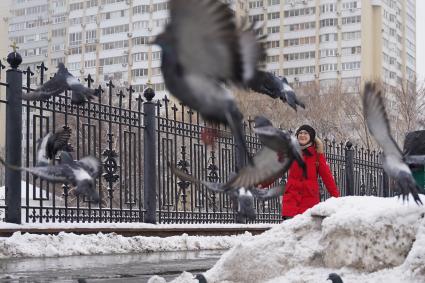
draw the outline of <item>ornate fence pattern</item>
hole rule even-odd
[[[217,128],[222,134],[213,147],[204,145],[201,141],[201,134],[208,126],[197,113],[180,104],[176,104],[165,98],[154,101],[154,93],[149,88],[143,95],[135,93],[132,87],[118,89],[111,80],[104,88],[98,86],[101,96],[83,106],[72,105],[67,92],[53,99],[41,102],[23,102],[19,97],[20,91],[31,92],[30,83],[35,70],[19,71],[18,53],[11,53],[8,58],[11,67],[6,70],[0,60],[0,87],[7,92],[7,99],[0,98],[0,109],[6,108],[6,159],[22,160],[22,166],[35,166],[36,141],[48,132],[65,126],[73,130],[72,144],[74,149],[73,156],[76,160],[89,154],[101,158],[103,165],[103,175],[97,182],[97,188],[102,199],[101,204],[94,204],[81,197],[75,197],[68,185],[53,185],[27,174],[22,174],[22,190],[17,189],[21,183],[21,175],[6,171],[6,187],[5,198],[0,201],[0,217],[5,221],[18,223],[23,222],[139,222],[162,223],[234,223],[236,205],[229,196],[213,193],[189,183],[180,181],[170,173],[167,163],[174,163],[181,169],[201,179],[223,182],[237,166],[236,147],[228,129],[224,127]],[[369,195],[390,196],[387,178],[383,173],[378,153],[364,150],[351,145],[325,140],[327,158],[339,187],[343,195]],[[280,222],[281,199],[277,198],[269,201],[256,201],[257,217],[256,222]],[[252,130],[250,120],[244,126],[249,148],[253,154],[261,146]],[[42,63],[38,68],[42,84],[46,79],[43,73],[47,70]],[[16,141],[13,130],[22,133],[21,141]],[[88,87],[93,87],[93,81],[89,75],[85,80]],[[10,117],[22,117],[22,131],[20,123]],[[321,198],[326,199],[329,195],[321,189]],[[12,156],[7,151],[12,151],[23,153]],[[285,176],[278,182],[285,183]]]

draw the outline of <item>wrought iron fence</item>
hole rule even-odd
[[[14,61],[19,54],[10,54],[11,67],[6,72],[0,61],[0,87],[7,92],[7,99],[0,99],[0,105],[6,105],[6,138],[7,142],[6,157],[18,164],[23,160],[22,166],[35,166],[36,141],[48,132],[63,127],[70,127],[73,132],[72,144],[74,148],[73,156],[77,159],[90,154],[102,159],[104,173],[97,181],[97,188],[102,200],[99,204],[94,204],[84,198],[73,196],[72,189],[66,184],[59,186],[45,182],[27,173],[22,175],[22,190],[17,189],[21,184],[21,175],[6,171],[6,187],[5,198],[0,201],[0,211],[5,221],[18,223],[23,222],[139,222],[162,223],[234,223],[236,205],[228,195],[211,193],[204,188],[176,179],[167,166],[169,162],[198,178],[210,181],[224,181],[238,165],[237,149],[228,129],[224,127],[217,128],[222,134],[213,147],[201,143],[201,134],[208,126],[197,113],[180,104],[173,103],[166,97],[153,102],[154,94],[150,88],[142,95],[136,94],[131,86],[124,89],[115,87],[111,80],[104,88],[98,86],[101,96],[81,107],[71,104],[68,92],[44,102],[23,102],[19,96],[20,91],[29,92],[34,70],[19,71],[19,63]],[[389,195],[388,183],[383,173],[378,153],[364,150],[351,145],[325,140],[327,159],[343,195]],[[280,222],[281,198],[267,201],[256,201],[257,219],[253,222]],[[249,149],[253,154],[261,146],[252,131],[251,120],[244,124]],[[44,73],[47,69],[42,63],[38,68],[41,84],[46,80]],[[89,74],[85,81],[88,87],[93,87],[93,81]],[[322,189],[320,198],[327,199],[327,193]],[[22,126],[16,120],[23,121]],[[286,182],[284,177],[279,182]]]

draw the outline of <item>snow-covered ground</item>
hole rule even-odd
[[[185,235],[165,238],[153,237],[124,237],[114,234],[78,235],[67,233],[62,233],[56,236],[48,235],[35,235],[16,233],[10,238],[0,238],[0,257],[56,256],[121,253],[136,253],[156,251],[174,251],[216,249],[229,249],[214,266],[204,274],[208,282],[260,282],[277,283],[326,282],[329,273],[335,272],[341,275],[345,283],[372,283],[425,282],[425,207],[416,205],[413,201],[403,203],[402,199],[394,198],[360,197],[346,197],[336,199],[332,198],[318,205],[293,219],[274,226],[271,230],[255,237],[247,233],[238,236],[218,237],[198,237]],[[108,224],[115,227],[166,228],[198,227],[202,225]],[[28,224],[22,225],[0,224],[0,228],[33,227],[70,227],[70,224]],[[184,272],[172,283],[195,282],[192,274]],[[77,227],[105,227],[104,224],[71,224]],[[157,276],[150,278],[150,283],[165,282],[163,278]],[[219,227],[242,227],[236,225],[213,225]],[[425,197],[421,198],[425,204]]]
[[[418,206],[412,201],[404,203],[398,198],[356,197],[345,197],[336,199],[332,198],[318,205],[301,215],[283,223],[260,235],[245,239],[224,254],[216,264],[204,274],[208,283],[219,282],[258,282],[277,283],[326,282],[329,273],[335,272],[342,276],[344,283],[376,283],[425,282],[425,206]],[[185,272],[172,283],[197,282],[190,273]],[[165,282],[157,276],[150,279],[149,283]],[[421,199],[425,203],[425,196]]]

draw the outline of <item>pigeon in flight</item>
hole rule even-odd
[[[162,48],[162,61],[161,68],[166,86],[170,93],[187,106],[199,112],[204,119],[211,122],[229,125],[236,142],[242,146],[248,155],[248,152],[242,125],[243,116],[236,104],[234,97],[225,86],[229,84],[244,86],[254,75],[258,62],[264,58],[265,53],[254,32],[252,27],[242,29],[237,27],[234,14],[228,5],[216,0],[170,0],[170,22],[165,29],[153,42]]]
[[[60,163],[55,165],[28,167],[18,167],[7,164],[4,160],[0,158],[0,162],[10,169],[28,172],[50,182],[57,183],[69,183],[76,187],[75,191],[77,196],[80,194],[88,196],[92,202],[98,203],[100,199],[95,187],[95,179],[101,174],[101,162],[96,158],[91,156],[87,156],[79,160],[74,160],[69,152],[62,151],[60,157]]]
[[[343,283],[342,279],[338,274],[334,273],[330,273],[327,280],[331,280],[332,283]]]
[[[419,187],[416,183],[408,166],[403,160],[403,155],[400,149],[391,135],[389,122],[380,90],[378,90],[375,84],[369,82],[365,84],[363,98],[363,107],[364,115],[369,131],[379,145],[383,150],[383,167],[385,171],[391,178],[395,180],[397,185],[401,190],[404,200],[411,193],[414,199],[417,204],[423,204],[418,195]]]
[[[93,99],[98,93],[97,89],[90,89],[82,85],[77,78],[74,77],[67,69],[63,63],[58,63],[58,70],[54,77],[45,83],[33,92],[27,93],[22,94],[22,99],[31,101],[35,100],[40,101],[48,100],[52,96],[56,96],[69,89],[72,90],[71,103],[79,105],[83,104],[89,100]]]
[[[231,188],[227,187],[222,183],[210,182],[199,180],[191,176],[179,169],[173,166],[170,166],[171,171],[179,178],[183,181],[190,182],[194,184],[200,185],[204,185],[209,191],[216,193],[225,193],[229,195],[233,198],[237,200],[238,204],[238,218],[241,223],[243,219],[255,220],[256,216],[256,212],[254,206],[254,198],[262,200],[265,200],[277,197],[283,194],[284,188],[281,184],[277,186],[269,189],[262,189],[254,187],[245,188],[245,187],[236,188],[236,187]]]
[[[255,75],[253,79],[249,81],[248,86],[256,92],[260,93],[265,94],[275,99],[278,98],[287,103],[297,112],[297,105],[305,109],[305,105],[296,97],[295,93],[285,78],[281,79],[269,72],[257,70]]]
[[[265,182],[276,179],[284,174],[289,168],[294,160],[298,163],[306,176],[306,166],[304,162],[299,144],[295,137],[291,136],[289,133],[273,127],[271,122],[266,118],[262,116],[257,116],[254,120],[255,124],[254,131],[259,137],[259,139],[263,146],[253,157],[253,164],[249,164],[242,168],[236,176],[230,179],[225,185],[226,188],[231,187],[247,187],[256,186]]]
[[[65,127],[61,129],[54,133],[49,133],[42,138],[37,141],[37,166],[46,166],[50,164],[51,160],[53,160],[59,151],[72,151],[72,147],[68,143],[71,136],[71,128]]]

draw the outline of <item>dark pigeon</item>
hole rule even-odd
[[[72,151],[72,147],[68,143],[71,136],[71,129],[67,127],[63,127],[65,128],[61,129],[54,133],[49,133],[45,136],[37,141],[37,166],[45,166],[49,165],[59,151]]]
[[[50,97],[58,95],[69,89],[72,90],[71,103],[79,105],[83,104],[89,100],[93,99],[99,92],[95,89],[90,89],[82,85],[77,78],[74,77],[67,69],[63,63],[58,63],[58,70],[54,77],[45,83],[33,92],[23,94],[21,99],[25,100],[34,101],[34,100],[41,101],[48,100]]]
[[[254,75],[257,63],[264,57],[264,52],[252,28],[242,30],[237,28],[234,14],[227,4],[224,4],[217,0],[172,0],[169,2],[170,8],[170,23],[166,26],[165,31],[156,38],[154,42],[162,48],[162,61],[161,68],[166,86],[170,93],[186,105],[200,113],[207,121],[229,125],[237,144],[241,145],[248,154],[242,123],[243,116],[236,105],[235,98],[226,87],[226,84],[245,85]]]
[[[411,192],[414,199],[417,204],[422,204],[418,194],[420,188],[416,183],[408,166],[403,160],[403,155],[400,149],[391,134],[389,122],[380,90],[378,90],[375,84],[369,82],[365,84],[363,99],[363,107],[364,115],[369,131],[379,145],[383,150],[383,167],[386,173],[395,181],[397,186],[401,191],[404,201]]]
[[[60,163],[56,165],[28,167],[29,168],[22,167],[18,167],[6,164],[4,160],[0,158],[0,162],[10,169],[28,172],[50,182],[57,183],[69,183],[76,187],[75,191],[77,196],[81,194],[89,197],[91,201],[98,203],[100,199],[95,187],[95,179],[100,176],[101,170],[101,162],[96,158],[91,156],[87,156],[79,160],[74,161],[69,152],[62,151],[60,157]]]
[[[306,167],[302,157],[301,150],[297,139],[289,134],[289,133],[273,127],[270,121],[266,118],[262,116],[259,116],[254,119],[255,125],[254,130],[263,146],[253,157],[253,164],[249,164],[240,170],[238,174],[227,182],[225,186],[228,187],[252,187],[281,177],[289,168],[294,160],[303,168],[304,174],[306,176]]]
[[[190,182],[194,184],[200,185],[204,185],[209,191],[216,193],[225,193],[229,195],[238,202],[238,222],[243,222],[244,219],[252,220],[256,220],[256,212],[254,206],[254,198],[262,200],[265,200],[277,197],[283,194],[285,188],[281,185],[269,189],[265,189],[253,187],[245,188],[246,187],[235,188],[237,187],[232,188],[226,187],[224,183],[211,182],[199,180],[187,174],[181,170],[175,167],[170,165],[171,171],[179,178],[183,181]],[[233,174],[234,176],[237,174]]]
[[[275,99],[278,98],[287,103],[297,112],[297,105],[305,109],[305,105],[296,97],[295,93],[288,83],[286,78],[280,79],[273,74],[265,71],[257,70],[253,79],[248,82],[248,87],[254,91],[260,93],[265,94]]]
[[[343,283],[343,281],[341,277],[339,275],[335,273],[330,273],[327,280],[331,280],[332,282],[333,283]]]

